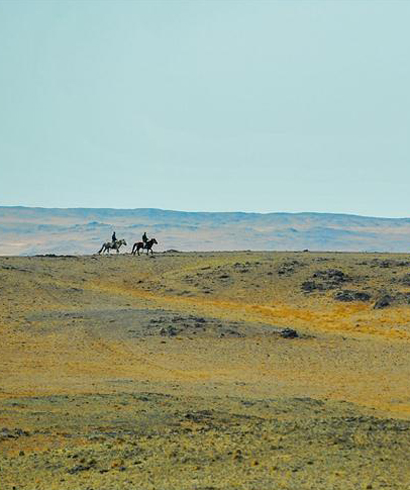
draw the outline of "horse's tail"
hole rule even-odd
[[[105,244],[104,242],[101,248],[98,253],[98,254],[102,254],[101,253],[103,250],[105,246]]]
[[[132,248],[131,254],[135,255],[135,251],[137,244],[138,243],[134,243],[133,247]]]

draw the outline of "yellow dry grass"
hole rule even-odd
[[[410,307],[406,302],[408,288],[403,280],[409,268],[406,256],[355,254],[240,253],[160,254],[155,259],[127,257],[0,258],[0,427],[25,429],[31,436],[0,436],[0,488],[48,489],[125,488],[235,488],[354,489],[374,483],[404,489],[408,471],[404,469],[406,433],[378,426],[375,418],[410,419]],[[347,281],[305,293],[302,283],[317,279],[317,272],[343,270]],[[210,330],[183,330],[184,324],[192,318],[229,327],[223,337]],[[369,292],[371,299],[366,302],[339,302],[334,295],[344,289]],[[297,329],[301,338],[291,340],[269,333],[281,327]],[[391,307],[374,310],[373,303],[385,292],[394,298]],[[182,330],[174,336],[160,334],[160,329],[173,323]],[[368,471],[360,462],[360,452],[374,462],[376,470]],[[242,336],[228,334],[230,329],[241,331]],[[378,431],[375,441],[370,430]]]
[[[0,359],[2,376],[0,396],[5,397],[46,393],[78,393],[111,389],[105,381],[113,377],[165,383],[182,383],[188,390],[199,389],[204,381],[223,384],[225,390],[234,391],[238,380],[253,385],[246,390],[258,397],[261,393],[320,396],[351,401],[404,416],[410,413],[409,368],[407,353],[410,330],[410,306],[399,305],[375,311],[370,303],[339,303],[330,298],[331,292],[304,294],[299,286],[315,269],[324,267],[317,259],[326,257],[325,268],[341,268],[349,274],[374,275],[358,286],[385,284],[390,269],[361,269],[356,265],[366,257],[367,262],[378,257],[349,254],[320,255],[227,253],[209,254],[163,255],[156,259],[123,257],[64,259],[30,258],[3,259],[3,263],[15,268],[3,270],[3,299],[0,313],[2,342]],[[121,338],[105,338],[73,324],[72,328],[53,330],[41,333],[40,322],[25,320],[31,313],[49,311],[85,311],[106,306],[115,309],[125,306],[156,310],[163,309],[232,321],[260,322],[274,326],[291,327],[315,337],[299,342],[279,341],[266,338],[223,339],[198,338],[194,341],[185,337],[162,343],[160,336],[130,343]],[[264,274],[293,258],[306,264],[288,277],[268,276]],[[199,273],[203,275],[196,280],[201,285],[212,282],[212,291],[206,295],[183,282]],[[250,270],[249,274],[236,275],[233,265],[245,263]],[[232,275],[228,286],[217,280],[221,270]]]

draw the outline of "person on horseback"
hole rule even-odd
[[[112,235],[112,242],[114,245],[117,240],[115,230]]]
[[[148,241],[148,238],[146,233],[145,231],[142,237],[142,240],[144,245],[144,249],[145,248]]]

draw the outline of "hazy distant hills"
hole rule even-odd
[[[379,251],[402,252],[410,251],[410,218],[399,219],[366,217],[342,214],[302,213],[270,213],[266,214],[237,212],[221,213],[168,211],[157,209],[105,209],[77,208],[71,209],[12,207],[0,207],[0,255],[63,254],[88,254],[97,252],[102,242],[110,239],[113,229],[119,237],[124,237],[128,242],[127,252],[134,241],[140,240],[144,230],[150,236],[156,237],[159,243],[157,250],[177,249],[182,251],[239,250],[298,250]]]

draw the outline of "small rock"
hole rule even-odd
[[[79,472],[85,471],[89,471],[91,468],[91,466],[87,465],[88,466],[82,465],[78,465],[69,470],[68,471],[69,474],[75,474]]]
[[[280,336],[283,338],[287,338],[287,339],[291,338],[295,338],[299,337],[299,336],[296,330],[289,328],[285,328],[280,332]]]
[[[315,290],[320,289],[322,288],[313,281],[306,281],[302,283],[301,288],[303,291],[308,292],[312,292]]]
[[[376,302],[373,307],[375,309],[381,309],[387,307],[391,305],[392,299],[388,294],[381,296]]]
[[[345,302],[358,301],[366,301],[370,300],[371,296],[371,295],[365,292],[357,291],[344,290],[339,292],[335,294],[334,299]]]
[[[176,336],[178,332],[178,331],[175,327],[171,326],[167,326],[169,327],[162,327],[159,332],[160,335],[163,336]]]

